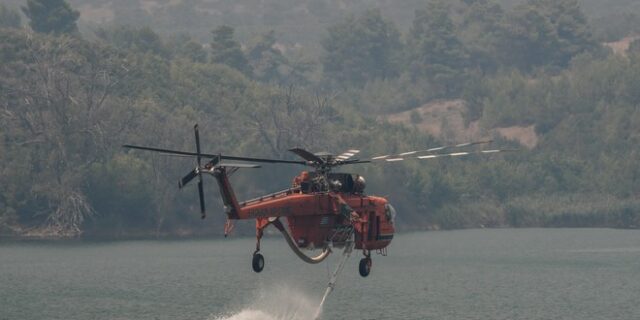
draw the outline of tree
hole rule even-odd
[[[289,63],[280,50],[275,47],[276,41],[275,32],[272,30],[262,34],[251,42],[247,51],[247,56],[253,70],[255,79],[265,81],[282,80],[283,75],[281,71],[282,67],[286,66]]]
[[[0,3],[0,28],[20,28],[21,24],[21,17],[17,11],[10,8],[6,5]]]
[[[184,57],[194,62],[202,63],[206,63],[207,57],[207,52],[203,49],[203,45],[193,40],[189,39],[189,40],[183,43],[177,48],[176,55],[180,57]]]
[[[460,40],[464,45],[469,54],[471,66],[477,67],[485,71],[494,71],[501,63],[500,59],[503,55],[499,49],[500,39],[503,34],[504,18],[504,13],[500,5],[491,0],[461,0],[461,21],[457,27]]]
[[[527,71],[544,66],[566,67],[574,56],[580,53],[597,50],[599,46],[593,38],[586,18],[581,10],[577,0],[527,0],[526,2],[516,7],[509,17],[509,26],[503,49],[513,53],[512,58],[512,63],[521,69]]]
[[[362,86],[368,81],[378,78],[382,79],[396,76],[398,72],[398,62],[401,50],[400,33],[392,22],[383,18],[379,9],[370,9],[358,17],[351,15],[342,22],[328,29],[329,35],[321,43],[326,52],[322,60],[326,76],[334,79],[343,84],[347,83]]]
[[[66,34],[70,34],[78,32],[76,22],[80,15],[78,11],[72,9],[70,5],[64,0],[27,0],[27,6],[22,8],[23,13],[30,19],[30,25],[33,30],[40,33]]]
[[[247,75],[251,74],[251,69],[248,61],[243,52],[239,43],[234,38],[234,29],[229,26],[223,25],[211,31],[213,36],[213,40],[211,44],[211,61],[214,63],[224,64],[242,72]]]
[[[50,226],[57,235],[76,235],[82,232],[83,221],[95,213],[84,191],[84,174],[89,166],[105,157],[106,151],[116,146],[127,123],[123,120],[129,112],[122,104],[111,99],[127,71],[121,58],[108,47],[93,45],[74,37],[64,36],[57,37],[17,33],[9,43],[0,42],[0,52],[14,51],[3,48],[26,48],[26,53],[1,56],[0,72],[4,75],[0,80],[0,105],[3,109],[0,119],[0,124],[6,132],[6,149],[11,156],[9,160],[32,182],[26,183],[29,189],[22,201],[27,203],[29,216],[27,221],[37,220]],[[45,212],[46,219],[42,222],[36,214]]]
[[[416,10],[412,28],[409,34],[408,43],[410,72],[416,77],[427,77],[430,81],[443,87],[441,91],[446,95],[456,91],[455,85],[459,83],[457,78],[467,65],[467,54],[463,45],[456,35],[455,26],[449,14],[449,9],[446,3],[440,0],[431,0],[425,9]]]
[[[263,143],[268,146],[272,154],[279,157],[285,156],[291,146],[300,146],[307,149],[319,149],[327,147],[326,142],[332,140],[330,126],[338,120],[338,115],[332,103],[332,98],[318,95],[314,96],[297,93],[295,85],[284,88],[265,91],[258,98],[255,105],[251,105],[249,120],[246,125],[257,133]]]
[[[635,40],[630,43],[628,51],[631,53],[636,54],[640,54],[640,38]]]
[[[97,36],[118,48],[143,53],[152,53],[159,56],[168,57],[168,51],[159,35],[156,33],[149,27],[143,27],[139,28],[127,26],[119,26],[108,29],[99,29],[96,33]]]
[[[142,8],[142,2],[138,1],[124,0],[110,0],[110,8],[113,12],[113,20],[111,23],[115,26],[124,25],[134,27],[138,27],[149,26],[153,24],[154,20],[150,12]],[[154,10],[154,15],[157,15],[157,10]]]

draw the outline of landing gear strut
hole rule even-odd
[[[372,261],[370,255],[370,253],[366,252],[362,252],[365,254],[365,258],[361,258],[359,265],[359,274],[363,277],[367,277],[369,274],[371,270],[372,265]]]
[[[260,253],[256,252],[257,253],[254,253],[252,260],[252,267],[255,272],[258,273],[262,271],[264,267],[265,261],[264,263],[264,258]]]
[[[258,229],[257,235],[256,248],[256,249],[253,254],[252,263],[252,267],[254,271],[254,272],[258,273],[262,271],[264,267],[265,264],[263,255],[259,253],[260,249],[260,241],[262,237],[263,234],[262,229]]]
[[[259,253],[260,249],[260,243],[263,236],[263,231],[269,224],[275,220],[271,218],[267,219],[263,218],[258,218],[260,219],[256,219],[256,249],[253,254],[252,261],[252,266],[253,270],[257,273],[261,272],[264,268],[265,263],[263,255]]]

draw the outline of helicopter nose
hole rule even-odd
[[[385,214],[387,218],[387,219],[392,225],[393,223],[394,225],[397,214],[397,213],[394,207],[389,203],[388,202],[385,206]]]

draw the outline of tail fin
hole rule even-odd
[[[213,169],[212,174],[216,179],[218,183],[223,202],[225,207],[225,212],[229,219],[241,219],[242,210],[240,207],[234,192],[231,186],[228,178],[226,166],[218,166]]]

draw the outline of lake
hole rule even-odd
[[[640,230],[582,229],[484,229],[398,234],[391,244],[388,256],[373,256],[373,268],[368,279],[358,276],[357,265],[362,253],[354,252],[338,280],[336,289],[324,306],[321,319],[640,319]],[[254,240],[249,238],[102,242],[88,241],[0,241],[0,319],[190,319],[203,320],[310,319],[315,312],[339,254],[320,265],[307,265],[290,252],[282,238],[272,237],[263,241],[262,249],[266,262],[265,270],[257,275],[250,269]]]

